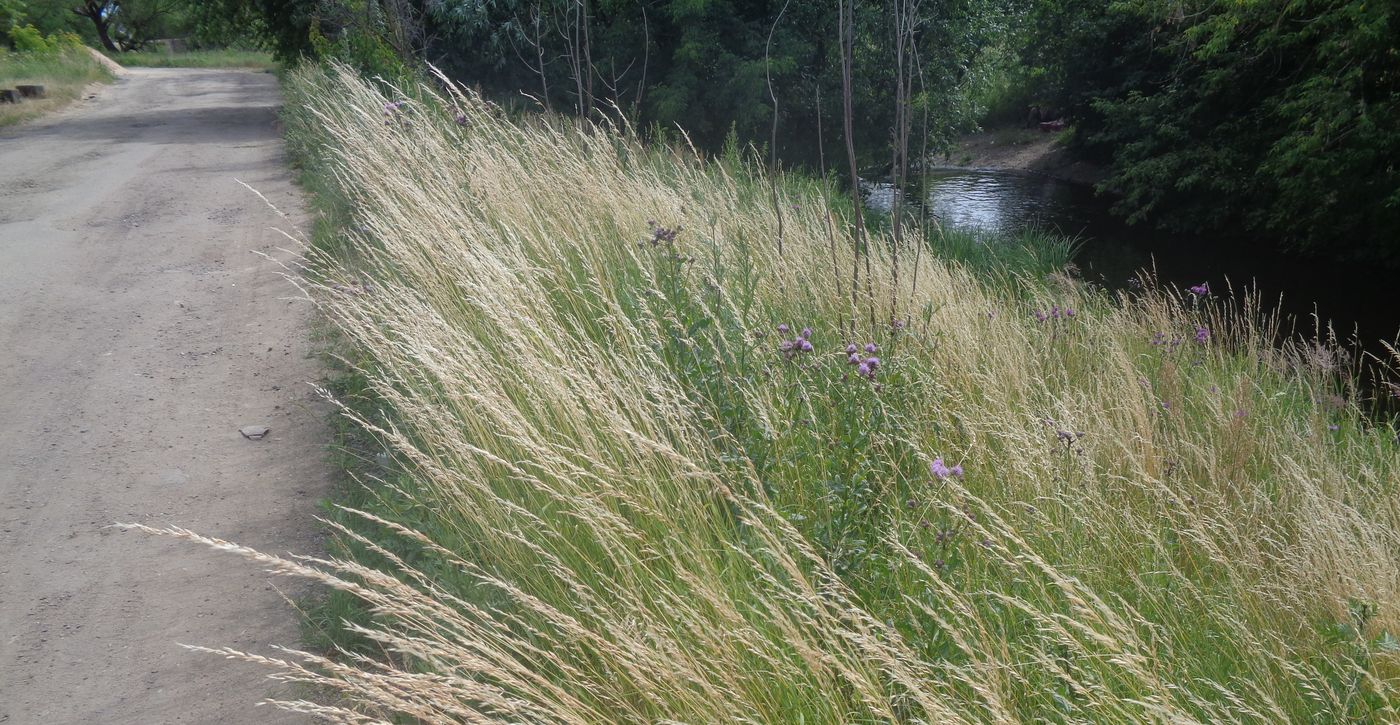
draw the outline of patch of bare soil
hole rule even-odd
[[[99,51],[90,47],[86,49],[94,58],[97,62],[106,68],[115,75],[120,75],[124,73],[126,69],[118,63]]]
[[[963,136],[954,147],[939,163],[944,167],[975,169],[1007,170],[1041,174],[1069,182],[1084,184],[1094,184],[1104,179],[1104,169],[1096,165],[1072,159],[1060,143],[1060,134],[1033,129],[1002,128]]]

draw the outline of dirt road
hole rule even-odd
[[[287,241],[269,228],[295,223],[299,198],[286,167],[276,119],[278,87],[271,74],[228,70],[134,69],[97,95],[38,123],[0,131],[0,723],[223,723],[291,721],[277,710],[253,705],[276,690],[260,668],[183,650],[177,642],[265,651],[270,643],[297,644],[296,613],[276,589],[296,584],[272,578],[242,560],[189,545],[111,528],[112,522],[170,523],[272,552],[315,551],[314,503],[326,490],[324,413],[306,384],[318,375],[306,341],[310,308],[255,250],[285,258]],[[253,185],[293,217],[282,220],[234,179]],[[247,441],[238,428],[251,424],[271,426],[266,440]]]

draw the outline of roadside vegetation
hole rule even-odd
[[[110,81],[113,76],[81,43],[75,36],[41,36],[31,28],[22,28],[12,32],[12,37],[22,38],[16,45],[16,50],[0,49],[0,88],[13,89],[20,84],[45,86],[45,98],[24,98],[20,103],[0,104],[0,127],[16,124],[62,107],[81,97],[84,89],[91,83]]]
[[[337,544],[329,559],[275,558],[216,541],[281,573],[316,578],[334,590],[312,625],[341,651],[261,661],[325,699],[281,704],[344,722],[391,720],[510,722],[1381,722],[1399,718],[1400,446],[1394,425],[1365,414],[1345,355],[1321,338],[1275,346],[1275,323],[1252,302],[1206,286],[1107,293],[1061,272],[1069,248],[1046,238],[993,239],[909,228],[900,242],[880,219],[858,236],[830,186],[801,176],[772,177],[738,150],[712,158],[557,116],[515,116],[471,94],[393,88],[338,66],[289,75],[288,135],[321,207],[307,283],[341,336],[337,383],[357,478],[329,509]]]
[[[175,52],[165,52],[157,50],[116,54],[110,56],[121,65],[133,67],[179,67],[202,68],[246,68],[272,70],[278,66],[269,52],[253,50],[225,49],[212,49]]]

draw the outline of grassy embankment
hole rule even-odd
[[[134,52],[109,55],[117,62],[125,66],[138,67],[238,68],[246,68],[270,70],[276,68],[277,64],[269,53],[249,50],[222,49],[218,50],[200,50],[172,53],[159,51]]]
[[[779,183],[782,234],[761,171],[732,158],[716,162],[543,118],[510,119],[468,96],[385,108],[390,98],[351,74],[291,73],[288,127],[324,210],[310,264],[315,293],[343,336],[348,374],[337,387],[366,463],[340,503],[341,557],[331,562],[260,558],[272,569],[319,579],[337,589],[320,623],[360,658],[269,663],[337,693],[323,712],[493,722],[1326,722],[1395,720],[1400,680],[1400,450],[1394,429],[1362,418],[1335,352],[1307,343],[1271,348],[1272,331],[1221,298],[1154,288],[1117,298],[1040,270],[1064,253],[1001,255],[962,236],[934,242],[950,256],[874,243],[869,263],[856,257],[844,223],[829,223],[821,185],[792,177]],[[859,375],[846,346],[862,361],[878,356],[872,378]],[[889,323],[891,300],[906,324]]]
[[[86,87],[93,82],[110,81],[113,75],[84,48],[69,48],[61,51],[45,52],[13,52],[0,49],[0,88],[12,88],[20,84],[36,84],[46,86],[46,97],[42,99],[25,99],[21,104],[0,104],[0,127],[11,125],[62,107],[79,98]]]

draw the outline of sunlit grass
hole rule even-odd
[[[113,59],[124,66],[136,67],[236,68],[274,69],[277,65],[269,52],[252,50],[224,49],[167,52],[159,50],[110,54]]]
[[[86,49],[77,48],[54,52],[13,52],[0,49],[0,88],[12,89],[19,84],[45,85],[47,97],[40,99],[24,99],[20,104],[0,104],[0,127],[11,125],[62,107],[80,97],[84,89],[91,83],[111,80],[112,76]]]
[[[1271,346],[1274,330],[1239,303],[1154,287],[1115,297],[1053,271],[1067,259],[1064,243],[1039,238],[996,245],[951,235],[898,249],[877,236],[867,266],[816,181],[780,179],[776,209],[762,169],[733,157],[712,161],[552,118],[511,119],[478,98],[415,90],[405,105],[344,70],[293,72],[287,126],[327,215],[309,261],[310,289],[343,336],[345,416],[362,431],[360,485],[337,516],[339,559],[309,562],[257,556],[269,569],[323,580],[338,592],[317,625],[356,655],[271,663],[287,677],[329,689],[322,714],[490,722],[1328,722],[1394,720],[1400,619],[1400,451],[1393,428],[1361,417],[1339,353],[1318,345]]]

